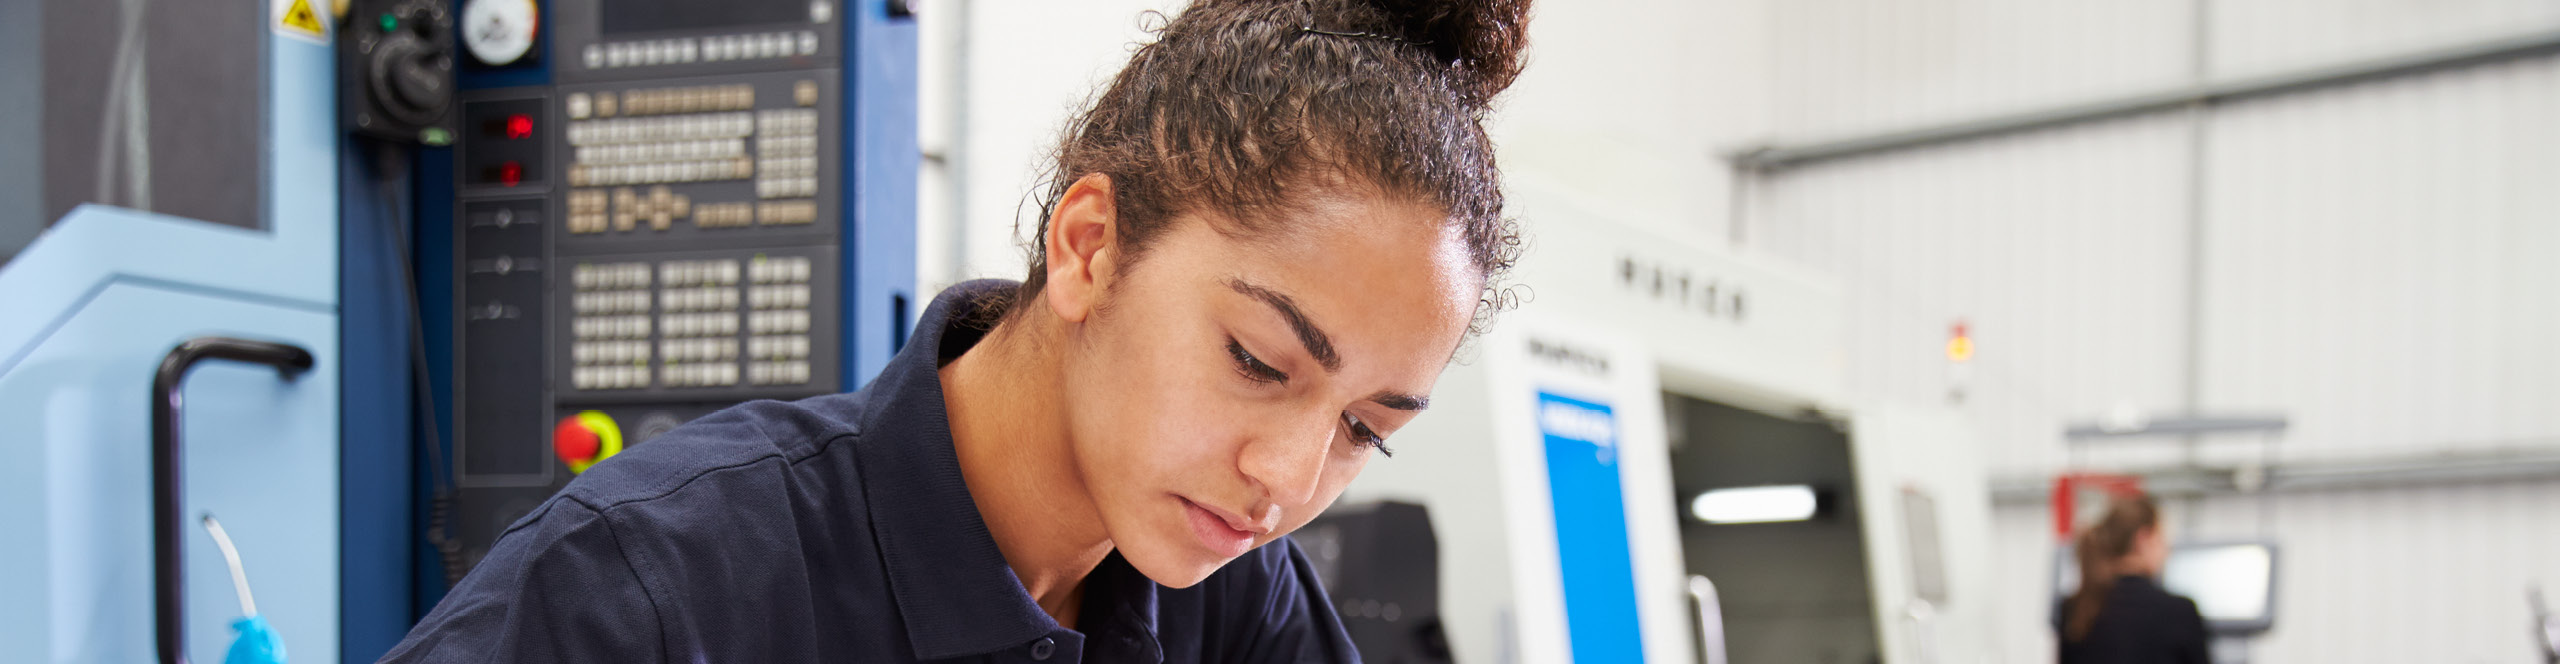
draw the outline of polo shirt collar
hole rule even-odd
[[[977,343],[988,330],[990,305],[1018,288],[1011,280],[977,280],[956,285],[937,296],[918,321],[916,332],[869,386],[856,455],[875,540],[915,656],[927,660],[980,655],[1022,646],[1062,629],[1035,602],[1010,569],[982,519],[966,484],[954,449],[938,369]],[[1100,637],[1087,641],[1088,658],[1111,651],[1125,653],[1105,660],[1161,661],[1156,633],[1156,584],[1123,562],[1115,551],[1087,580],[1080,621],[1097,626]]]
[[[1087,630],[1086,661],[1155,663],[1164,660],[1156,629],[1158,623],[1158,585],[1128,564],[1115,549],[1088,577],[1079,620]]]

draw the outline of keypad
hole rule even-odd
[[[815,80],[796,81],[791,94],[798,107],[757,109],[755,87],[743,84],[673,87],[573,93],[563,103],[571,120],[566,131],[572,158],[565,178],[571,187],[566,229],[574,235],[668,231],[687,221],[702,230],[761,226],[804,226],[817,223],[821,152]],[[751,181],[750,189],[695,190],[700,184]],[[730,200],[694,200],[697,194]]]
[[[819,36],[813,31],[741,34],[589,44],[581,52],[580,62],[588,69],[604,69],[772,59],[815,55],[819,47]]]
[[[760,256],[753,258],[579,264],[572,269],[572,387],[579,390],[800,385],[811,382],[813,261],[807,256]]]

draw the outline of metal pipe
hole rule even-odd
[[[2145,488],[2159,494],[2186,496],[2234,495],[2247,493],[2238,478],[2249,471],[2263,473],[2258,492],[2331,491],[2509,481],[2560,481],[2560,448],[2546,451],[2417,455],[2374,459],[2287,462],[2271,467],[2167,467],[2125,471],[2142,477]],[[1989,482],[1994,503],[2007,505],[2043,504],[2050,499],[2052,477],[2044,474],[2026,474],[1995,478]]]
[[[1690,575],[1687,590],[1698,611],[1700,632],[1701,660],[1703,664],[1727,664],[1727,651],[1720,597],[1714,584],[1709,578],[1701,575]]]
[[[1925,127],[1788,146],[1767,146],[1726,155],[1738,167],[1752,172],[1768,172],[1809,165],[1825,161],[2146,114],[2173,111],[2196,105],[2215,105],[2318,90],[2371,81],[2560,53],[2560,29],[2438,50],[2187,87]]]
[[[2075,423],[2066,427],[2064,434],[2066,441],[2076,443],[2089,439],[2250,433],[2270,436],[2282,434],[2290,425],[2286,416],[2245,416],[2191,416],[2132,422],[2091,422]]]

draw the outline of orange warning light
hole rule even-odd
[[[1958,321],[1952,328],[1950,337],[1946,346],[1946,353],[1949,361],[1956,363],[1968,362],[1974,354],[1974,343],[1970,336],[1967,324]]]

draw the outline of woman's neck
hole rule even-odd
[[[1113,547],[1077,469],[1061,408],[1054,330],[1043,330],[1037,315],[1011,321],[988,333],[980,343],[939,370],[952,437],[966,482],[982,518],[1013,572],[1041,608],[1065,627],[1074,628],[1084,580]]]

